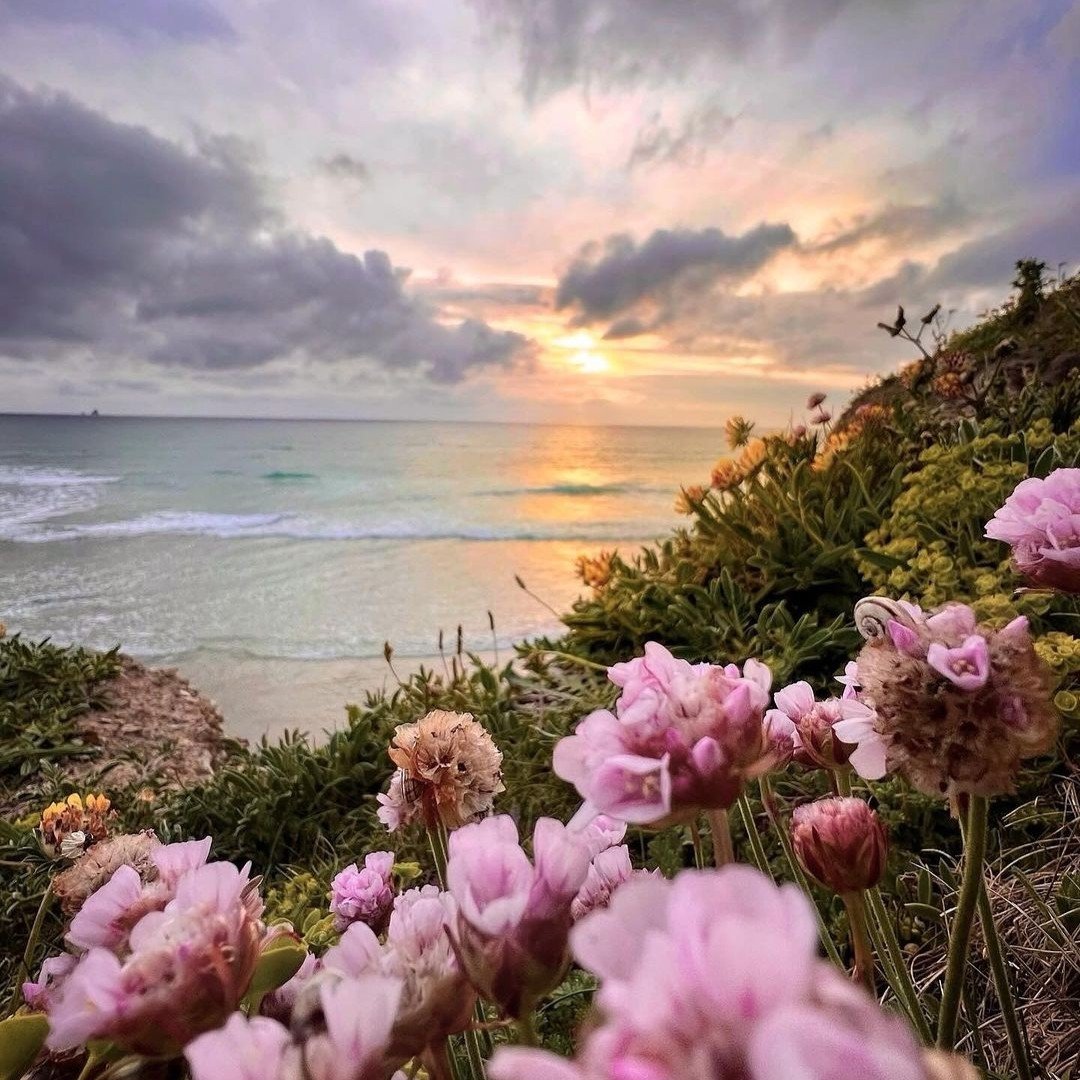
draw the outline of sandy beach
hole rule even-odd
[[[312,660],[270,659],[236,656],[202,650],[197,650],[164,660],[147,661],[154,666],[174,667],[221,710],[226,734],[254,743],[264,735],[274,740],[286,730],[300,728],[316,738],[345,724],[345,705],[362,702],[366,692],[393,688],[395,679],[383,657]],[[442,659],[435,657],[394,657],[394,669],[403,680],[422,666],[442,670]]]

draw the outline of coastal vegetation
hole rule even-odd
[[[734,860],[759,869],[740,886],[771,910],[774,882],[797,880],[814,902],[791,917],[810,919],[829,963],[852,973],[906,1023],[904,1036],[878,1032],[876,1014],[858,1013],[861,1037],[901,1057],[920,1042],[959,1052],[990,1076],[1070,1077],[1078,1059],[1080,888],[1076,757],[1080,730],[1080,589],[1019,574],[1024,559],[986,529],[1020,484],[1080,469],[1080,278],[1046,281],[1045,266],[1021,262],[1013,297],[971,329],[948,335],[937,309],[910,321],[902,310],[882,330],[915,354],[903,372],[868,386],[835,418],[822,394],[811,397],[805,424],[758,436],[749,419],[732,418],[712,474],[674,494],[686,524],[647,549],[590,554],[578,562],[585,593],[564,617],[561,637],[525,641],[499,666],[455,648],[441,663],[347,708],[348,724],[322,741],[297,732],[253,747],[226,745],[211,777],[176,786],[146,774],[119,786],[109,780],[113,762],[79,736],[76,724],[119,670],[120,658],[9,637],[0,639],[0,798],[10,812],[0,823],[0,980],[7,1012],[26,1018],[24,983],[71,938],[72,905],[56,902],[57,853],[43,844],[42,808],[74,821],[87,846],[69,865],[95,852],[94,799],[71,811],[69,762],[79,761],[81,793],[109,790],[100,826],[113,839],[152,831],[163,846],[212,836],[214,860],[252,865],[261,882],[265,925],[288,922],[296,933],[260,943],[246,969],[266,980],[254,999],[248,985],[232,1004],[252,1012],[311,955],[331,957],[353,921],[383,935],[394,891],[446,881],[459,907],[473,882],[484,846],[520,867],[516,837],[531,838],[532,874],[542,877],[544,819],[572,820],[587,785],[594,803],[608,790],[595,777],[563,764],[584,717],[632,705],[647,648],[665,669],[690,679],[681,663],[740,666],[709,677],[751,698],[765,664],[772,692],[806,683],[810,704],[800,713],[792,693],[771,703],[801,733],[785,756],[770,743],[724,750],[731,800],[691,787],[661,814],[617,802],[601,809],[629,824],[624,845],[634,873],[675,877],[685,870]],[[529,974],[492,975],[489,944],[476,923],[455,925],[455,987],[438,991],[467,1002],[466,1017],[439,1015],[453,1055],[446,1064],[421,1039],[412,1055],[431,1075],[478,1079],[493,1045],[516,1040],[567,1055],[596,1040],[574,1036],[593,1008],[597,981],[631,987],[634,980],[580,954],[564,980],[565,931],[556,956],[533,956]],[[965,674],[976,670],[1001,700],[1024,699],[1028,742],[1008,756],[1014,735],[1000,715],[988,720],[993,746],[961,725],[956,745],[979,746],[990,787],[962,771],[960,750],[909,746],[906,768],[852,771],[854,739],[814,743],[799,722],[835,699],[836,718],[861,688],[883,718],[897,686],[863,658],[842,687],[847,664],[874,646],[854,617],[855,604],[871,594],[887,598],[894,666],[909,687],[925,677],[930,648],[945,649],[959,666],[932,702],[903,700],[915,713],[967,709]],[[424,803],[416,748],[387,756],[402,727],[438,713],[468,714],[501,751],[501,791],[490,792],[496,817],[451,834],[447,854],[444,802]],[[178,1045],[148,1046],[123,1035],[95,1043],[69,1042],[51,1065],[91,1079],[177,1057]],[[342,870],[392,846],[391,868],[364,877],[365,916],[346,920],[328,904]],[[529,1049],[495,1066],[499,1078],[603,1076],[583,1059],[565,1074]],[[975,1075],[950,1057],[927,1058],[904,1074],[920,1078]],[[818,960],[786,938],[786,959],[813,981]],[[963,610],[964,632],[939,630],[925,612]],[[710,880],[706,913],[735,904],[728,885]],[[148,849],[129,859],[150,883],[166,877]],[[24,1061],[0,1052],[0,1080],[31,1067],[37,1048]],[[844,1020],[811,995],[801,1006],[845,1032]],[[389,932],[377,977],[399,978]],[[658,933],[675,950],[680,915],[671,913]],[[1020,625],[1032,656],[1017,660],[1011,642]],[[197,1080],[212,1077],[204,1058],[188,1053]],[[768,932],[789,934],[791,920],[774,915]],[[766,701],[751,708],[760,740]],[[733,728],[734,705],[720,711]]]

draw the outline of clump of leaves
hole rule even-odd
[[[94,750],[77,737],[73,721],[79,715],[104,703],[104,684],[119,672],[120,662],[116,652],[100,653],[76,647],[64,648],[51,644],[47,639],[39,642],[27,641],[18,634],[0,639],[0,799],[6,794],[5,789],[39,768],[42,761],[74,754],[87,755]]]

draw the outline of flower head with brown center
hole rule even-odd
[[[399,798],[416,806],[428,827],[440,824],[452,829],[479,819],[491,811],[495,795],[504,790],[501,777],[502,756],[488,732],[470,714],[434,710],[413,724],[402,725],[397,728],[388,754],[399,770]]]

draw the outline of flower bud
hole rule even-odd
[[[817,881],[839,894],[858,892],[872,887],[879,882],[884,870],[888,848],[887,832],[878,815],[861,799],[849,797],[829,797],[795,808],[792,819],[791,836],[796,855],[804,870]]]

